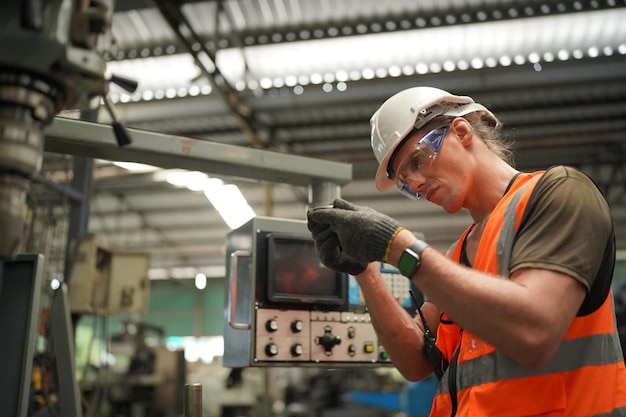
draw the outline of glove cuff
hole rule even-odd
[[[370,259],[381,260],[385,260],[388,256],[388,252],[390,244],[396,236],[403,228],[398,222],[391,218],[385,217],[378,218],[375,227],[375,234],[376,238],[371,243],[371,255]]]
[[[385,251],[384,255],[382,259],[383,262],[388,262],[389,257],[391,249],[392,243],[395,238],[401,231],[405,229],[405,227],[403,226],[399,226],[389,239]]]

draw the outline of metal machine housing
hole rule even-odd
[[[333,367],[345,365],[382,366],[390,364],[387,354],[379,343],[368,313],[363,305],[354,305],[350,303],[348,291],[348,276],[343,274],[346,284],[341,303],[332,304],[277,302],[268,301],[266,291],[269,278],[263,265],[267,263],[263,240],[273,233],[299,237],[304,241],[313,241],[304,221],[260,217],[256,217],[227,235],[226,248],[226,276],[224,320],[224,367],[276,366],[320,366]]]

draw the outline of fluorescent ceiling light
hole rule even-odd
[[[117,166],[132,172],[150,172],[155,171],[161,169],[161,168],[150,165],[132,162],[126,162],[114,161],[113,164]]]
[[[191,171],[174,170],[166,173],[165,181],[173,185],[180,187],[185,187],[193,191],[203,191],[205,195],[229,227],[234,229],[240,226],[255,216],[253,209],[249,206],[243,195],[240,191],[237,186],[231,184],[225,185],[221,179],[208,177],[206,174],[196,171]]]
[[[219,187],[211,188],[204,190],[205,195],[231,229],[236,229],[255,216],[253,209],[248,204],[241,192],[235,185],[230,184]]]
[[[171,171],[167,172],[165,180],[169,183],[176,186],[180,187],[184,187],[196,191],[200,191],[203,189],[202,187],[207,180],[208,176],[202,172],[194,171]]]

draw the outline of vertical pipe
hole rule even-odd
[[[272,192],[273,188],[271,183],[265,183],[264,186],[264,216],[271,217],[273,214],[273,203]]]
[[[202,417],[202,385],[199,383],[194,383],[185,385],[184,400],[184,404],[183,417]]]
[[[340,187],[336,183],[328,182],[317,182],[309,185],[309,196],[308,200],[310,208],[314,207],[331,204],[335,198],[340,197]]]
[[[71,188],[83,197],[78,201],[72,201],[69,216],[69,222],[67,236],[64,271],[65,275],[65,282],[69,283],[71,271],[71,265],[74,247],[78,241],[87,233],[89,213],[89,199],[91,192],[93,177],[94,162],[92,158],[82,157],[73,157],[73,174]],[[80,116],[82,120],[93,121],[97,121],[98,115],[98,109],[81,112]]]
[[[204,323],[203,324],[204,314],[204,308],[203,304],[204,300],[204,295],[203,291],[196,288],[194,288],[195,300],[193,312],[194,319],[193,322],[193,335],[196,337],[201,337],[203,333]]]

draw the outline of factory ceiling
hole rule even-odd
[[[426,85],[473,97],[501,117],[508,135],[515,141],[517,169],[528,171],[566,163],[588,172],[604,190],[613,209],[619,248],[626,249],[626,136],[626,0],[549,1],[443,0],[316,0],[132,1],[117,1],[113,22],[114,46],[107,59],[110,72],[139,81],[135,93],[113,86],[109,95],[121,120],[133,131],[147,131],[227,145],[306,157],[313,170],[317,159],[350,164],[353,178],[341,187],[341,196],[358,204],[371,206],[394,217],[443,251],[471,221],[467,213],[448,214],[426,201],[412,202],[396,192],[377,193],[372,182],[376,164],[369,142],[369,117],[386,98],[407,87]],[[193,276],[198,270],[212,276],[223,274],[225,236],[230,230],[202,192],[169,184],[159,172],[133,173],[102,159],[96,160],[89,216],[89,230],[122,250],[150,252],[154,277]],[[208,160],[205,169],[193,169],[238,186],[256,215],[304,220],[310,189],[300,184],[257,180],[242,168],[240,173],[223,172]],[[51,178],[70,163],[60,152],[46,153],[45,173]],[[109,113],[100,110],[97,121],[109,124]],[[131,153],[118,159],[138,161]],[[149,155],[139,160],[151,163]]]

